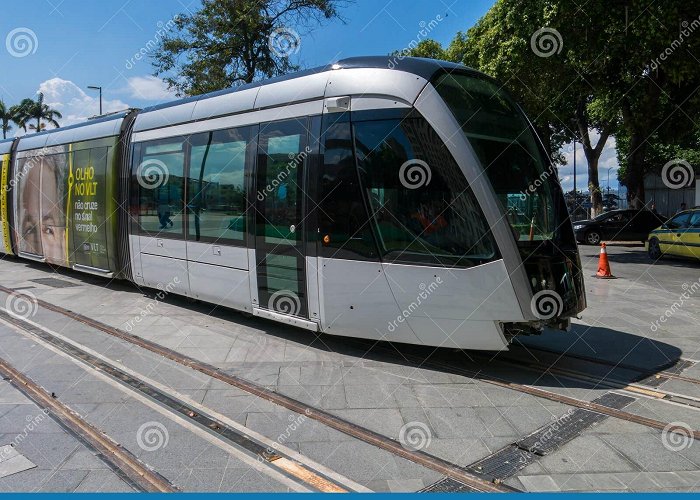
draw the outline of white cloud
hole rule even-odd
[[[132,98],[149,101],[164,101],[176,99],[175,93],[169,90],[165,82],[159,78],[154,76],[137,76],[128,78],[128,90]]]
[[[609,137],[602,152],[598,165],[599,179],[600,186],[605,192],[608,184],[608,168],[610,168],[609,181],[611,190],[617,190],[617,171],[619,167],[617,158],[616,147],[616,141],[614,137]],[[567,161],[566,165],[558,169],[562,186],[565,192],[573,190],[573,167],[574,149],[573,142],[563,145],[562,152]],[[579,141],[576,146],[576,189],[584,192],[588,190],[588,166],[582,146]],[[591,141],[593,145],[596,145],[600,135],[596,131],[591,131]]]
[[[43,93],[45,103],[62,114],[63,118],[57,120],[61,126],[66,126],[84,121],[88,118],[99,114],[99,96],[96,90],[94,96],[88,94],[73,82],[59,78],[53,78],[40,84],[38,91]],[[103,114],[130,108],[128,104],[116,99],[103,99]]]

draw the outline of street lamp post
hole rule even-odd
[[[614,167],[609,167],[607,171],[607,186],[608,196],[610,193],[610,189],[609,178],[610,170]]]
[[[89,86],[86,88],[93,90],[98,90],[99,92],[99,113],[100,117],[103,113],[102,100],[102,87],[100,86]]]

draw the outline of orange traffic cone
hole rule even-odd
[[[601,242],[601,248],[600,253],[598,270],[595,276],[596,278],[607,279],[615,279],[616,277],[612,275],[610,266],[608,260],[606,248],[606,244]]]

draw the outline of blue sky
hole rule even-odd
[[[152,76],[153,70],[149,60],[136,61],[132,58],[175,16],[199,8],[200,0],[46,0],[20,1],[4,2],[0,23],[0,59],[0,98],[10,105],[43,90],[47,101],[63,113],[62,125],[76,122],[98,113],[97,92],[88,90],[87,85],[103,86],[105,112],[130,107],[141,107],[175,98],[160,81]],[[357,0],[341,11],[347,24],[333,21],[302,37],[300,49],[292,60],[303,67],[315,67],[349,56],[385,54],[405,47],[417,37],[422,23],[427,23],[439,16],[441,20],[430,36],[446,46],[458,31],[466,30],[488,11],[494,0]],[[614,149],[608,148],[601,160],[601,173],[615,164]],[[560,170],[566,186],[571,183],[571,165]],[[578,186],[585,186],[586,176],[579,171]],[[579,147],[580,166],[586,164]],[[564,153],[571,159],[573,155],[570,146]]]

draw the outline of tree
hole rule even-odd
[[[28,128],[36,131],[40,131],[46,128],[47,124],[52,125],[58,129],[60,126],[56,119],[62,119],[62,114],[48,105],[44,103],[44,95],[40,92],[36,101],[30,98],[23,99],[20,104],[15,107],[17,111],[17,122],[26,132]]]
[[[426,39],[419,42],[416,46],[400,51],[395,51],[390,54],[391,56],[412,57],[417,57],[444,60],[450,60],[446,51],[439,42],[431,39]]]
[[[613,3],[599,0],[589,2],[582,9],[575,0],[558,0],[561,26],[567,26],[567,39],[576,46],[576,57],[581,73],[581,78],[592,85],[599,101],[605,104],[607,116],[616,115],[620,121],[618,145],[624,148],[623,169],[620,179],[628,188],[628,199],[632,207],[641,208],[645,203],[644,175],[650,167],[648,155],[653,155],[654,143],[673,145],[684,132],[695,128],[694,119],[700,112],[700,66],[693,55],[700,51],[700,21],[696,3],[683,0],[668,0],[658,3],[651,3],[645,0],[621,0]]]
[[[4,101],[0,100],[0,124],[2,131],[3,139],[7,139],[7,134],[12,128],[11,123],[18,123],[18,111],[16,107],[7,107]]]
[[[606,107],[605,94],[598,89],[602,84],[598,75],[589,72],[582,61],[586,51],[587,24],[591,21],[578,9],[570,8],[566,0],[499,0],[476,25],[464,33],[458,33],[447,50],[448,57],[498,78],[524,107],[543,141],[553,163],[565,164],[559,149],[565,143],[576,139],[582,143],[588,166],[589,190],[595,214],[602,211],[603,203],[598,176],[598,163],[608,138],[615,131],[619,121],[616,111]],[[598,143],[593,144],[592,132],[599,133]]]
[[[175,17],[173,33],[164,35],[153,58],[156,76],[164,76],[164,81],[179,95],[194,95],[250,83],[258,79],[268,78],[298,69],[290,60],[290,56],[298,52],[302,37],[325,20],[341,19],[338,10],[350,0],[203,0],[201,9],[193,14]]]

